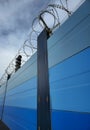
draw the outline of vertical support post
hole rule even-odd
[[[7,79],[6,83],[4,96],[3,103],[1,116],[1,121],[3,119],[4,109],[6,97],[7,90],[8,82],[9,78],[10,80],[11,74],[9,74],[7,75]]]
[[[44,29],[41,33],[38,38],[37,53],[37,57],[38,75],[37,74],[38,81],[37,96],[37,130],[51,130],[51,119],[50,115],[51,117],[50,112],[50,98],[49,83],[48,68],[48,59],[47,48],[47,44],[48,34],[46,30]]]

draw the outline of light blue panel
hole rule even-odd
[[[26,82],[25,82],[19,86],[17,86],[14,88],[13,88],[7,92],[5,105],[10,106],[15,106],[27,108],[32,108],[36,109],[37,105],[37,88],[36,90],[37,84],[37,78],[35,77],[31,79]]]
[[[62,26],[61,25],[59,29],[57,29],[57,31],[51,36],[53,37],[50,37],[48,41],[50,44],[49,43],[49,48],[54,45],[56,44],[54,43],[56,43],[61,39],[65,39],[63,38],[74,30],[72,29],[75,29],[78,25],[79,24],[84,20],[85,20],[85,16],[86,18],[89,14],[90,16],[90,0],[86,0],[82,6],[81,4],[81,7],[67,20]],[[86,26],[85,24],[84,26]]]
[[[6,83],[4,84],[0,87],[0,97],[2,97],[4,95],[5,91]]]
[[[77,53],[90,46],[90,35],[89,37],[90,31],[90,9],[88,5],[86,4],[90,4],[89,0],[88,2],[87,0],[86,3],[79,8],[75,13],[75,14],[72,15],[71,18],[66,21],[54,34],[48,41],[48,53],[49,63],[49,67],[51,67],[60,62],[61,62],[66,59]]]
[[[17,86],[18,86],[28,80],[36,76],[37,72],[37,59],[36,61],[37,58],[36,53],[24,64],[25,65],[20,68],[22,69],[20,69],[12,76],[8,82],[8,90],[9,90]]]
[[[51,58],[53,59],[50,59],[49,63],[50,65],[52,64],[56,64],[56,63],[65,59],[73,55],[86,48],[89,46],[90,46],[90,36],[89,38],[90,30],[90,16],[86,17],[88,18],[84,18],[86,19],[83,21],[75,28],[68,34],[62,39],[58,39],[60,40],[53,45],[55,46],[52,46],[49,50],[49,58]],[[55,53],[55,50],[57,50],[57,53]],[[50,44],[49,42],[48,44]],[[52,57],[53,54],[53,58]],[[84,26],[85,25],[87,26]],[[56,60],[53,60],[54,59]]]
[[[58,64],[50,69],[49,73],[50,79],[51,98],[52,109],[65,110],[73,111],[90,112],[90,78],[90,59],[89,61],[90,55],[90,48],[88,48],[78,54],[75,55],[61,63]]]
[[[29,90],[36,89],[37,85],[37,78],[35,77],[32,78],[26,81],[21,83],[20,85],[15,87],[15,88],[10,89],[7,93],[7,96],[15,94]]]
[[[25,108],[36,108],[37,105],[37,99],[36,99],[36,95],[34,95],[32,96],[30,95],[30,91],[29,92],[26,92],[22,94],[22,93],[20,93],[21,95],[21,96],[17,94],[15,95],[15,97],[9,97],[6,99],[6,103],[5,104],[9,106],[18,106],[18,107],[25,107]],[[34,93],[36,93],[36,91]],[[33,92],[33,91],[32,92]]]

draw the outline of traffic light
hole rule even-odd
[[[21,66],[21,62],[22,56],[20,54],[16,59],[16,60],[15,64],[16,62],[15,67],[15,73]]]
[[[11,76],[11,74],[8,74],[7,76],[7,80],[9,80]]]

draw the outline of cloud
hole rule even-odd
[[[23,43],[25,39],[27,36],[29,30],[30,30],[32,23],[33,18],[37,16],[40,11],[47,6],[48,2],[51,2],[48,0],[15,0],[0,0],[0,78],[4,71],[10,62],[16,54],[19,49]]]
[[[3,0],[4,2],[1,2],[0,0],[0,28],[5,30],[5,29],[8,30],[8,29],[16,31],[17,30],[21,31],[24,30],[26,31],[31,25],[32,21],[35,16],[37,16],[38,12],[42,9],[40,8],[43,8],[46,4],[47,6],[48,0],[45,1],[41,0],[18,0],[20,1],[14,0]],[[2,4],[4,5],[1,4],[5,2],[6,4]]]
[[[7,68],[7,62],[9,65],[9,61],[11,61],[15,55],[16,51],[12,50],[14,49],[11,50],[11,48],[7,48],[3,47],[5,48],[0,48],[0,77],[1,77],[3,73],[4,73],[6,68]]]

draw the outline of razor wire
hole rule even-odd
[[[46,28],[47,32],[48,32],[49,36],[51,36],[55,29],[59,27],[61,24],[60,16],[59,15],[59,11],[64,11],[66,13],[67,17],[70,17],[72,13],[73,12],[69,11],[68,6],[68,1],[66,0],[66,7],[62,1],[63,0],[60,0],[60,4],[49,4],[46,9],[41,11],[38,16],[38,17],[35,18],[32,23],[32,27],[31,31],[28,36],[26,40],[24,42],[22,46],[18,51],[18,52],[14,58],[10,63],[6,69],[4,74],[2,76],[0,80],[0,86],[6,82],[8,75],[13,75],[15,72],[15,61],[19,54],[20,55],[22,56],[22,66],[37,50],[37,39],[39,35],[44,28]],[[50,21],[48,20],[51,19]]]

